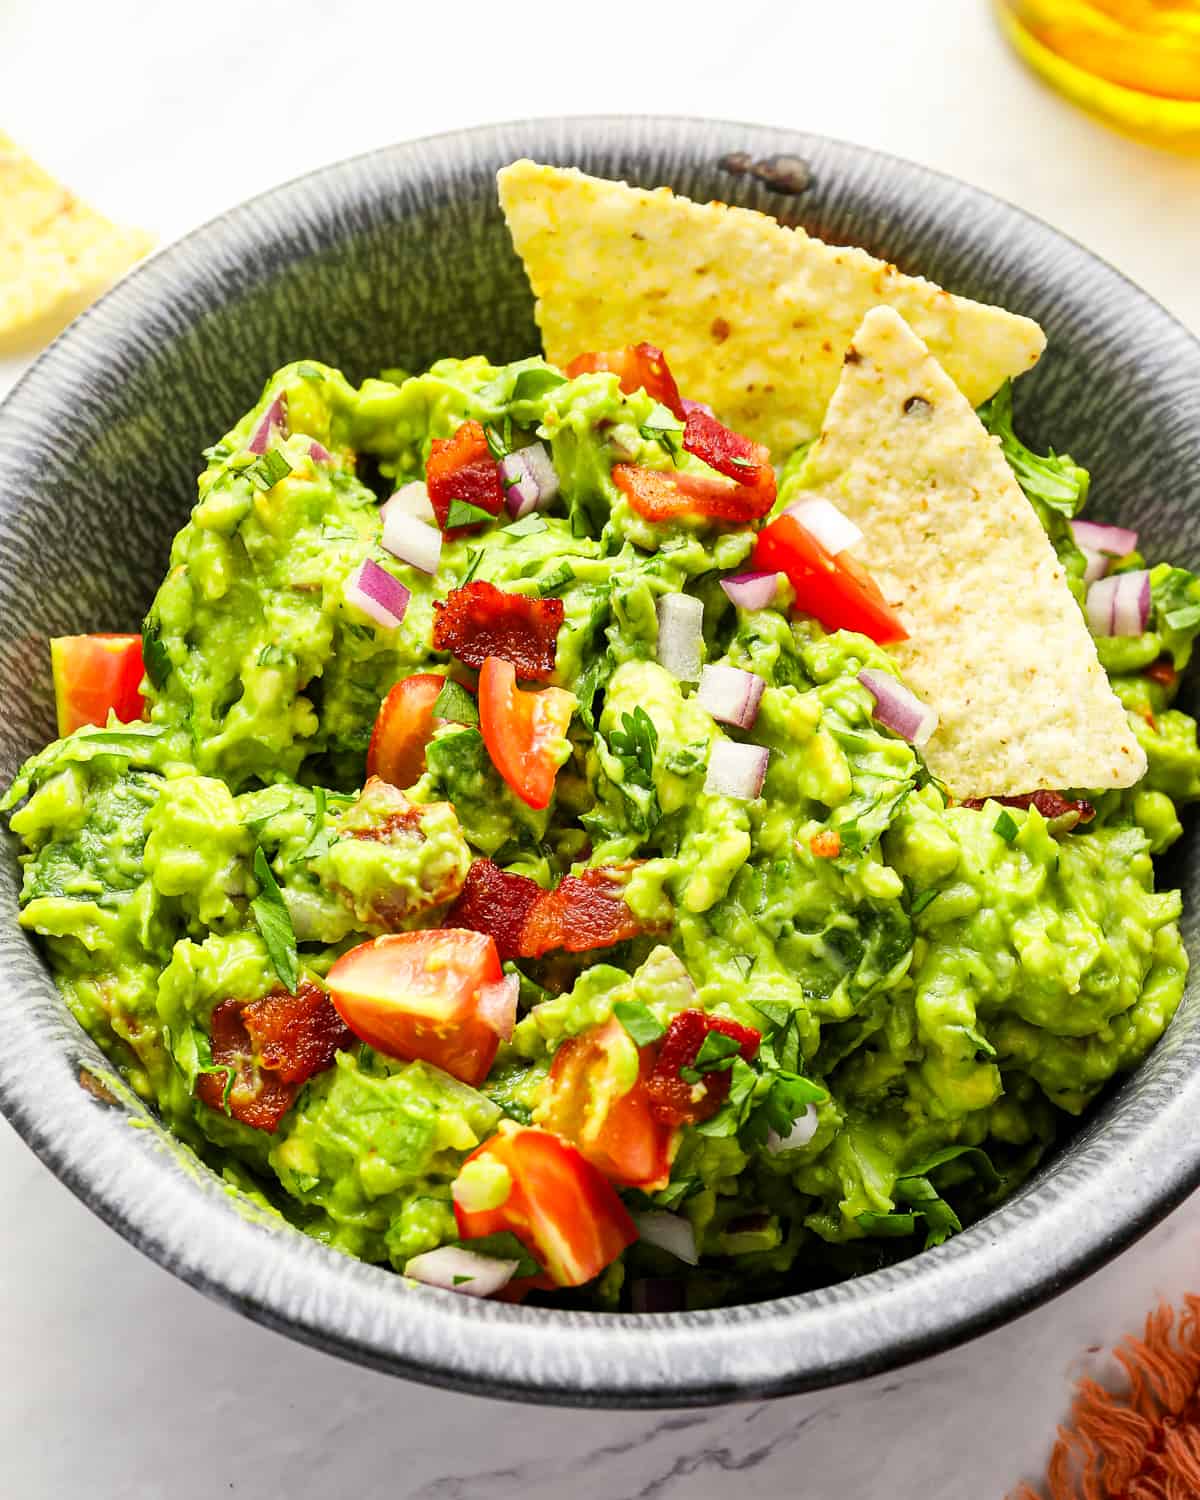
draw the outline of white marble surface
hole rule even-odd
[[[377,144],[466,124],[537,113],[658,110],[792,125],[876,145],[960,175],[1040,214],[1106,256],[1200,331],[1200,164],[1157,154],[1108,134],[1046,95],[1004,51],[981,0],[861,0],[841,5],[610,0],[608,6],[425,5],[208,0],[203,6],[6,0],[0,7],[0,124],[112,213],[155,226],[166,240],[277,180]],[[455,1500],[716,1500],[729,1495],[984,1500],[1039,1469],[1074,1375],[1104,1358],[1086,1353],[1136,1324],[1155,1297],[1200,1288],[1196,1262],[1197,1197],[1107,1269],[1046,1308],[961,1350],[859,1386],[770,1404],[655,1416],[522,1409],[420,1388],[347,1366],[257,1328],[175,1282],[98,1223],[0,1125],[0,1182],[9,1211],[0,1218],[0,1489],[6,1500],[52,1500],[86,1494],[113,1500],[212,1500],[216,1495]],[[21,372],[0,361],[0,393]]]

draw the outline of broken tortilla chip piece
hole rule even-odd
[[[1018,795],[1043,790],[1128,787],[1146,772],[1146,758],[1097,658],[1097,650],[1049,540],[995,440],[988,435],[967,399],[901,317],[889,307],[869,311],[855,335],[820,438],[808,455],[789,503],[813,493],[831,499],[865,534],[855,553],[904,620],[910,638],[889,649],[910,687],[938,711],[939,725],[923,752],[931,770],[957,799]]]
[[[154,237],[141,230],[118,227],[73,195],[0,133],[0,345],[35,330],[48,338],[153,247]]]
[[[1039,325],[1027,318],[949,294],[926,280],[906,275],[858,248],[836,248],[760,213],[717,203],[698,204],[662,188],[651,191],[521,159],[498,172],[500,202],[537,299],[537,316],[548,360],[562,366],[581,353],[647,340],[662,348],[684,396],[712,405],[723,422],[771,448],[777,460],[817,434],[854,330],[871,306],[890,304],[911,324],[975,407],[1036,362],[1046,342]]]

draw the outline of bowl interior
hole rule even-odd
[[[247,204],[157,256],[77,323],[47,352],[0,411],[0,554],[7,564],[0,627],[6,710],[0,725],[0,775],[5,779],[54,729],[45,637],[72,632],[136,629],[192,500],[201,450],[251,404],[272,369],[302,355],[329,361],[356,381],[389,365],[417,369],[443,354],[519,357],[538,349],[531,296],[495,202],[494,171],[521,154],[762,209],[836,242],[856,243],[954,290],[1038,317],[1051,338],[1047,356],[1019,385],[1018,424],[1029,441],[1069,450],[1092,469],[1096,514],[1139,526],[1149,556],[1200,564],[1200,346],[1156,304],[1080,248],[1010,207],[950,180],[854,147],[742,125],[666,119],[533,121],[395,147],[318,173]],[[389,1273],[333,1255],[231,1193],[159,1128],[68,1015],[35,949],[15,927],[18,875],[11,838],[0,868],[0,1106],[52,1168],[116,1228],[178,1274],[272,1326],[385,1369],[449,1385],[545,1401],[671,1406],[798,1390],[877,1370],[977,1332],[1067,1285],[1146,1228],[1200,1179],[1200,1148],[1190,1122],[1200,1101],[1200,1012],[1192,992],[1165,1040],[1022,1192],[988,1219],[933,1253],[825,1291],[726,1311],[633,1319],[482,1304],[406,1285]],[[1185,886],[1185,939],[1194,951],[1197,863],[1190,834],[1163,873]],[[806,190],[782,193],[769,184],[797,157],[808,165]],[[78,1087],[81,1068],[107,1081],[112,1103]]]

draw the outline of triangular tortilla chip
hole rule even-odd
[[[153,247],[154,237],[141,230],[120,228],[83,203],[16,147],[7,136],[0,132],[0,344],[7,346],[34,328],[48,337]]]
[[[855,551],[904,620],[910,639],[890,649],[908,684],[939,713],[939,727],[924,752],[930,768],[956,798],[1014,795],[1045,789],[1103,789],[1129,786],[1144,773],[1147,763],[1097,657],[1097,650],[1049,540],[994,439],[988,435],[969,402],[897,312],[882,306],[868,313],[854,337],[820,437],[800,473],[803,494],[825,495],[862,528],[865,539]]]
[[[499,171],[500,204],[538,300],[537,315],[548,359],[562,365],[580,353],[645,341],[661,346],[684,396],[711,404],[724,422],[770,447],[777,460],[816,435],[839,376],[843,354],[866,311],[880,303],[894,306],[926,342],[974,406],[985,400],[1007,379],[1035,365],[1046,341],[1039,326],[1027,318],[948,294],[924,279],[907,276],[858,248],[835,248],[758,212],[712,203],[701,205],[661,188],[651,192],[522,159]]]

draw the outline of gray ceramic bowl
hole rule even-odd
[[[215,221],[153,259],[66,331],[0,409],[0,553],[7,577],[0,602],[0,776],[53,733],[46,635],[136,627],[191,503],[200,450],[252,403],[268,371],[304,354],[340,365],[355,381],[385,365],[420,366],[441,354],[518,357],[538,347],[530,296],[495,203],[495,169],[522,155],[763,209],[835,241],[861,244],[954,290],[1036,316],[1050,335],[1049,353],[1019,388],[1025,434],[1070,450],[1094,469],[1099,514],[1139,525],[1151,554],[1200,564],[1200,347],[1163,309],[1087,252],[1019,211],[954,181],[859,148],[745,125],[651,118],[536,121],[458,134],[379,151],[289,184]],[[11,847],[0,866],[0,1106],[29,1144],[75,1193],[131,1242],[196,1287],[281,1331],[383,1370],[461,1389],[545,1402],[639,1406],[698,1404],[798,1391],[877,1371],[965,1339],[1050,1297],[1129,1244],[1200,1181],[1200,1010],[1194,990],[1159,1048],[1013,1200],[943,1247],[876,1274],[808,1295],[709,1313],[617,1317],[492,1305],[409,1285],[386,1271],[343,1258],[265,1218],[182,1151],[122,1085],[108,1104],[80,1086],[81,1071],[106,1076],[103,1059],[67,1013],[34,946],[15,927],[16,866]],[[1185,935],[1193,952],[1200,898],[1195,838],[1163,874],[1186,887]]]

